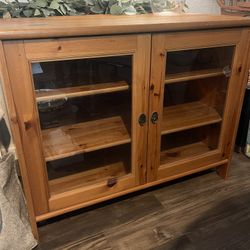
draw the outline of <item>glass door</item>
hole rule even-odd
[[[205,154],[218,148],[221,127],[222,123],[229,80],[231,75],[232,61],[234,53],[234,46],[226,46],[224,47],[203,48],[199,49],[176,51],[168,51],[166,62],[166,76],[164,84],[163,112],[161,128],[161,147],[160,166],[168,164],[198,155]]]
[[[22,141],[36,215],[43,215],[51,211],[74,206],[80,207],[87,202],[95,203],[97,199],[108,199],[146,182],[147,123],[145,118],[148,111],[148,100],[150,61],[150,35],[131,35],[125,36],[79,38],[44,40],[35,40],[5,43],[5,51],[7,55],[15,101],[22,131]]]
[[[227,157],[222,148],[226,144],[223,135],[228,127],[228,115],[230,111],[227,104],[228,96],[232,94],[232,85],[237,83],[237,81],[232,82],[235,70],[235,62],[239,55],[239,51],[237,45],[237,32],[229,34],[220,34],[216,32],[195,32],[193,33],[181,33],[173,35],[158,34],[153,37],[151,80],[150,111],[151,115],[150,132],[148,143],[152,145],[149,149],[149,153],[152,157],[148,158],[149,165],[148,172],[148,180],[153,181],[158,179],[171,178],[175,176],[180,176],[208,167],[212,164],[221,161]]]
[[[50,194],[53,195],[102,182],[106,182],[106,186],[115,186],[120,178],[127,176],[132,173],[131,166],[131,147],[132,137],[131,133],[132,91],[132,56],[119,56],[43,62],[32,63],[32,72],[42,137],[43,150],[48,177]]]

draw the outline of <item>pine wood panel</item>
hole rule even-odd
[[[205,31],[207,30],[199,31],[188,32],[182,33],[183,32],[173,33],[166,33],[164,38],[168,41],[165,45],[165,50],[170,51],[184,50],[191,49],[208,48],[212,47],[229,46],[234,45],[238,43],[240,39],[242,30],[240,29],[227,29],[221,30],[215,30]]]
[[[115,195],[117,193],[123,192],[124,190],[131,189],[136,186],[136,179],[131,173],[123,177],[118,178],[116,185],[112,187],[108,187],[107,182],[100,181],[95,184],[86,186],[82,186],[65,192],[61,192],[57,194],[52,195],[49,200],[50,212],[62,209],[66,209],[71,206],[77,205],[83,202],[89,202],[103,197],[107,197],[111,195]]]
[[[148,105],[149,85],[150,77],[149,79],[151,60],[151,34],[145,34],[137,36],[137,49],[134,55],[133,60],[133,67],[132,96],[132,107],[133,105],[132,114],[132,166],[134,166],[132,169],[132,173],[136,175],[137,185],[140,185],[146,183],[147,163],[147,156],[148,134],[148,118],[146,122],[142,127],[139,123],[138,120],[141,114],[145,114],[147,117],[149,108]]]
[[[150,79],[151,87],[150,85],[149,106],[149,115],[150,115],[157,111],[159,114],[159,120],[162,119],[163,108],[164,83],[165,79],[166,57],[166,53],[165,49],[166,45],[165,34],[156,34],[158,35],[153,35],[152,40],[152,52],[151,61],[153,62],[151,65]],[[161,136],[161,131],[162,133],[160,122],[154,123],[149,122],[148,139],[148,148],[147,153],[148,151],[147,157],[148,155],[147,162],[148,162],[147,181],[149,182],[157,180],[157,170],[160,164],[160,158]]]
[[[167,150],[161,151],[161,165],[163,165],[167,164],[181,160],[192,157],[197,155],[201,155],[210,151],[212,151],[211,150],[206,143],[202,142],[196,142],[198,143],[189,144],[184,146],[173,148]]]
[[[234,62],[232,66],[232,75],[229,83],[229,87],[227,97],[227,103],[225,109],[224,121],[223,123],[221,137],[221,144],[223,155],[229,159],[229,163],[218,169],[218,174],[223,178],[227,178],[229,173],[229,167],[231,160],[236,138],[238,124],[239,122],[244,95],[248,80],[248,75],[250,64],[249,55],[250,57],[250,34],[249,30],[242,30],[236,48],[234,58]]]
[[[10,121],[11,130],[17,153],[18,160],[21,174],[22,178],[22,183],[24,191],[27,204],[28,214],[33,233],[36,238],[38,238],[38,234],[36,222],[35,217],[34,205],[33,204],[31,187],[30,185],[28,169],[26,168],[26,164],[22,142],[20,129],[17,118],[17,113],[13,97],[13,92],[11,88],[10,79],[8,73],[6,61],[3,46],[2,41],[0,41],[0,78],[4,93],[7,104],[8,113],[8,117]]]
[[[120,116],[113,117],[81,123],[63,126],[63,127],[47,129],[42,131],[42,137],[43,141],[44,153],[46,161],[50,161],[59,159],[75,155],[81,153],[91,152],[96,150],[129,143],[131,142],[131,138],[123,121]]]
[[[39,18],[28,18],[5,20],[0,20],[0,39],[17,39],[59,37],[65,37],[95,35],[114,34],[135,33],[173,31],[210,29],[233,27],[239,27],[250,26],[250,20],[242,17],[223,16],[219,16],[203,14],[185,14],[170,16],[161,16],[150,14],[143,15],[125,16],[99,15],[75,16]]]
[[[161,165],[159,169],[157,174],[158,179],[163,179],[170,178],[174,179],[183,176],[197,172],[202,169],[204,170],[222,165],[228,163],[228,159],[223,159],[219,150],[212,150],[214,151],[209,151],[205,152],[202,154],[193,155],[186,159],[183,159],[177,162],[169,162],[163,165]],[[217,164],[220,162],[222,164]]]
[[[86,171],[84,170],[85,166],[83,166],[83,172],[76,174],[67,176],[52,180],[49,181],[49,184],[51,195],[54,195],[73,190],[77,188],[89,186],[97,183],[104,182],[104,184],[107,184],[108,179],[111,178],[118,178],[127,174],[126,171],[126,165],[125,167],[124,162],[121,161],[119,162],[118,162],[101,167],[91,169]]]
[[[26,58],[23,43],[22,41],[12,41],[3,43],[6,59],[14,101],[17,114],[17,121],[20,131],[21,142],[23,151],[18,154],[23,153],[29,178],[29,183],[31,187],[32,197],[35,214],[38,215],[48,212],[48,201],[49,193],[48,195],[47,177],[46,172],[44,167],[45,165],[43,154],[42,146],[40,143],[41,134],[38,119],[38,115],[34,99],[34,94],[32,82],[29,65]]]
[[[179,73],[173,74],[167,74],[165,81],[165,84],[177,83],[179,82],[195,80],[200,79],[209,78],[224,75],[223,70],[224,69],[211,69],[201,70],[186,72]]]
[[[203,126],[207,125],[221,122],[222,118],[213,107],[211,107],[201,102],[193,102],[191,103],[187,103],[168,107],[164,107],[163,111],[163,115],[161,127],[162,131],[161,133],[162,135],[176,132],[189,129]]]
[[[94,95],[124,91],[129,89],[129,85],[124,81],[118,81],[116,82],[101,83],[95,84],[89,84],[73,87],[72,87],[57,89],[46,90],[46,91],[42,90],[36,91],[36,98],[37,102],[53,100],[64,98],[68,98],[81,97],[85,96]]]
[[[125,35],[120,35],[118,36],[112,36],[80,38],[62,38],[54,39],[32,40],[25,40],[24,43],[26,55],[28,59],[36,62],[47,61],[64,60],[95,57],[119,56],[124,55],[130,55],[135,53],[137,46],[137,36]]]

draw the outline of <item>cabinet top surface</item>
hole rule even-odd
[[[145,15],[125,16],[99,15],[55,17],[43,18],[30,18],[8,19],[0,19],[0,40],[13,39],[48,38],[58,37],[81,36],[97,35],[118,34],[140,33],[149,32],[160,32],[192,30],[209,29],[240,27],[250,27],[250,18],[237,17],[233,16],[226,16],[198,14],[178,14],[171,16],[162,16],[150,14],[143,14]]]

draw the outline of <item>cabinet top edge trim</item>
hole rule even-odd
[[[131,16],[94,15],[80,16],[67,16],[59,17],[35,18],[0,19],[0,40],[24,39],[47,38],[81,36],[104,35],[122,34],[145,33],[158,32],[181,31],[225,28],[250,27],[250,18],[231,16],[216,15],[196,14],[185,14],[185,13],[172,16],[161,16],[150,14],[146,14]]]

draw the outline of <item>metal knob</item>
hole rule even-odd
[[[147,118],[145,114],[141,114],[138,119],[138,121],[140,125],[140,126],[144,126],[145,122],[146,124]]]
[[[156,124],[159,119],[159,116],[157,112],[153,112],[151,118],[151,122],[154,124]]]

